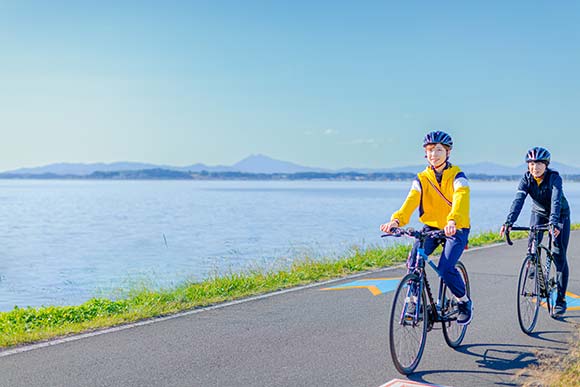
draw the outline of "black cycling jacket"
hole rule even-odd
[[[570,210],[569,205],[564,195],[562,187],[562,179],[557,171],[547,168],[542,181],[539,186],[529,171],[524,174],[519,184],[515,199],[512,204],[507,218],[506,223],[513,224],[517,219],[520,213],[528,193],[533,200],[532,207],[532,212],[536,213],[548,219],[550,224],[556,226],[561,227],[561,219],[570,214]]]

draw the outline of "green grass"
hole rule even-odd
[[[387,249],[379,248],[359,249],[354,247],[348,256],[340,259],[329,259],[315,260],[306,258],[296,261],[286,268],[274,271],[266,271],[255,270],[212,277],[197,283],[186,283],[173,289],[155,290],[140,288],[129,291],[126,297],[116,300],[94,298],[78,306],[52,306],[36,308],[16,308],[8,312],[0,313],[0,347],[8,347],[120,324],[141,320],[246,297],[319,281],[346,276],[353,273],[391,266],[405,260],[409,247],[400,245]]]
[[[35,308],[15,308],[10,311],[0,313],[0,347],[8,347],[117,325],[165,315],[292,287],[347,276],[351,274],[391,266],[405,261],[409,250],[409,245],[396,245],[388,248],[374,247],[364,249],[354,248],[344,257],[336,259],[313,259],[305,258],[297,260],[288,267],[277,270],[266,271],[255,269],[240,273],[232,273],[208,278],[202,282],[186,283],[172,289],[154,290],[143,287],[131,290],[121,299],[94,298],[80,305],[74,306],[51,306]],[[502,242],[496,232],[486,232],[470,237],[470,247]],[[526,235],[522,233],[514,234],[514,238],[521,238]]]
[[[523,370],[518,373],[518,380],[522,381],[521,387],[563,387],[580,386],[580,330],[578,330],[571,341],[570,349],[564,354],[560,354],[549,350],[538,355],[538,363],[531,366]]]

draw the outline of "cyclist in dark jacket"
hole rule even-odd
[[[530,225],[549,224],[554,238],[553,255],[557,271],[558,296],[556,302],[555,315],[560,316],[566,312],[567,306],[565,296],[568,283],[569,272],[566,255],[570,233],[570,208],[562,189],[562,179],[557,171],[548,168],[551,155],[547,149],[540,147],[534,147],[527,152],[526,159],[528,170],[521,179],[516,194],[505,223],[500,232],[503,237],[505,230],[515,223],[522,209],[525,200],[528,194],[533,199],[532,205]]]

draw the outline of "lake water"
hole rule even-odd
[[[186,280],[199,280],[213,274],[253,267],[278,267],[297,257],[339,256],[354,246],[369,246],[389,243],[380,238],[378,227],[400,206],[410,187],[410,182],[266,181],[116,181],[22,180],[0,180],[0,311],[27,306],[79,304],[93,296],[111,296],[118,291],[143,284],[155,287],[171,286]],[[472,232],[497,230],[503,221],[515,192],[517,182],[476,182],[472,183]],[[572,206],[580,199],[580,183],[565,183],[565,193]],[[519,223],[527,224],[528,212],[524,212]],[[571,221],[578,222],[573,208]]]

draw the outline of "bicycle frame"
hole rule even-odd
[[[425,251],[425,243],[428,238],[436,238],[437,242],[442,241],[445,236],[443,230],[431,231],[419,231],[397,228],[389,234],[382,236],[410,236],[417,240],[416,251],[414,255],[409,257],[407,264],[407,273],[400,281],[394,293],[389,320],[389,347],[394,364],[398,371],[406,375],[410,374],[418,365],[425,347],[426,335],[438,321],[442,324],[442,330],[446,343],[453,348],[457,348],[461,343],[466,333],[467,325],[463,324],[458,324],[455,315],[459,315],[458,302],[442,279],[441,274],[436,265]],[[434,301],[426,270],[426,265],[430,265],[440,278],[440,283],[437,302]],[[469,279],[464,265],[458,261],[455,266],[460,272],[465,281],[467,294],[469,292]]]
[[[416,231],[402,233],[418,239],[420,243],[418,247],[413,266],[408,266],[408,273],[416,273],[419,277],[420,288],[418,293],[419,297],[416,301],[416,309],[414,319],[414,324],[418,319],[422,304],[423,286],[425,286],[426,290],[428,306],[431,306],[432,313],[429,319],[431,325],[436,322],[443,322],[448,321],[449,317],[455,313],[453,312],[445,315],[441,315],[442,307],[441,303],[443,296],[443,286],[439,286],[437,302],[434,299],[425,269],[426,262],[433,269],[439,278],[442,278],[437,266],[425,251],[424,245],[427,238],[444,238],[443,231],[437,231],[433,232],[432,236]],[[403,314],[400,321],[403,321],[406,310],[403,310]],[[409,288],[407,297],[411,296]]]
[[[421,244],[418,248],[414,266],[409,268],[408,272],[414,272],[419,275],[420,279],[425,279],[420,281],[421,286],[425,285],[427,297],[427,301],[433,311],[436,311],[430,317],[430,323],[441,322],[447,321],[450,315],[455,314],[453,312],[446,315],[441,315],[442,310],[443,286],[439,287],[438,292],[437,301],[435,302],[429,281],[425,269],[425,263],[427,263],[435,272],[440,279],[442,277],[436,265],[430,257],[425,253],[424,244],[424,240],[421,240]],[[417,301],[418,308],[417,309],[417,314],[420,309],[421,303],[421,296]],[[419,295],[422,294],[423,289],[419,289]]]
[[[528,241],[528,254],[524,259],[524,266],[527,260],[534,265],[536,273],[535,280],[536,287],[534,291],[530,292],[525,290],[525,279],[522,283],[522,276],[526,277],[528,272],[523,265],[520,274],[520,279],[518,285],[518,318],[522,329],[525,333],[529,334],[534,327],[537,317],[537,311],[533,312],[535,314],[526,313],[532,311],[526,305],[525,301],[521,304],[520,299],[524,300],[530,297],[537,297],[538,307],[543,304],[543,300],[550,316],[554,318],[554,310],[557,294],[557,280],[550,272],[557,269],[552,268],[553,258],[553,253],[552,248],[554,239],[551,231],[549,225],[535,225],[530,227],[526,227],[514,226],[506,230],[506,240],[509,245],[513,245],[508,232],[512,230],[529,232]],[[547,245],[542,243],[543,235],[548,230],[548,241]],[[545,252],[545,260],[542,262],[542,252]],[[527,319],[531,316],[531,320]]]
[[[553,237],[548,225],[534,225],[536,226],[526,227],[515,226],[511,227],[511,231],[527,231],[530,233],[528,239],[528,254],[534,257],[534,260],[538,263],[540,283],[543,287],[542,290],[544,291],[548,289],[549,285],[548,281],[551,269],[551,264],[553,261],[552,245],[553,247]],[[548,242],[547,246],[542,243],[543,235],[546,230],[548,233]],[[506,239],[509,245],[513,245],[508,232],[506,232]],[[542,250],[546,253],[546,258],[544,262],[542,262],[541,257]],[[542,292],[540,293],[541,298],[547,298],[549,294]]]
[[[548,280],[549,282],[550,275],[552,256],[552,243],[553,239],[552,234],[548,232],[548,246],[543,245],[540,240],[542,235],[542,231],[536,230],[531,231],[531,241],[529,241],[529,250],[533,251],[538,262],[540,281],[543,285],[542,288],[546,293],[542,294],[543,298],[546,298],[550,295],[546,292],[549,286]],[[542,250],[546,253],[546,258],[543,263],[541,257]],[[544,265],[542,269],[542,262]],[[545,276],[543,270],[545,271]]]

